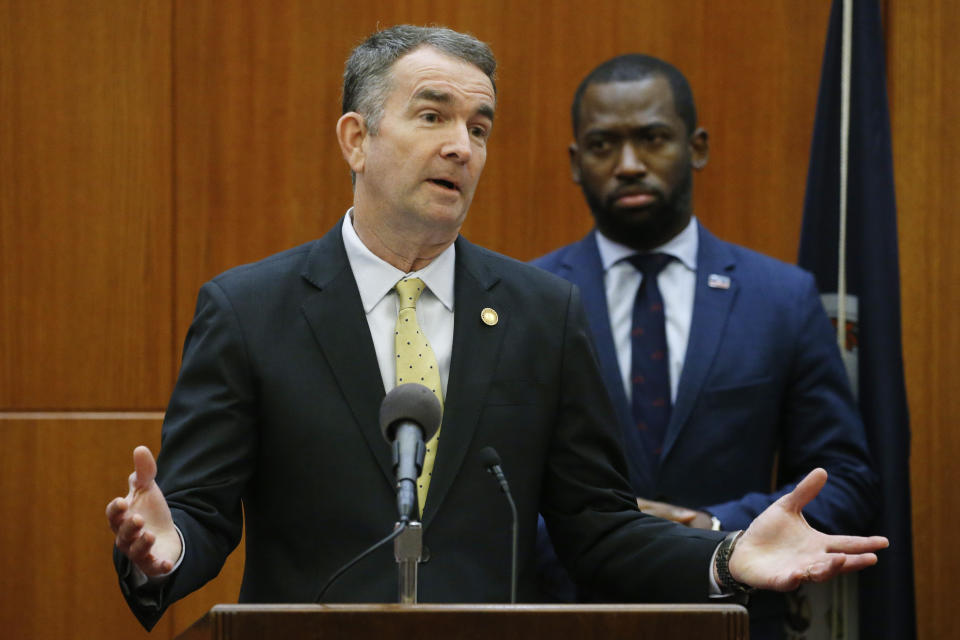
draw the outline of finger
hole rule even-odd
[[[651,504],[646,506],[646,508],[642,510],[648,514],[664,519],[668,520],[672,520],[672,514],[669,509],[665,509],[661,506],[655,504]]]
[[[151,554],[148,558],[150,575],[160,575],[168,573],[173,570],[173,563],[167,560],[158,561],[157,557]]]
[[[146,575],[151,576],[165,574],[173,570],[174,564],[168,560],[159,560],[157,556],[152,553],[156,542],[156,537],[149,532],[145,532],[132,546],[128,555],[131,561],[135,563]]]
[[[131,480],[131,489],[144,490],[148,488],[154,480],[156,475],[156,464],[153,455],[147,447],[141,445],[135,448],[133,454],[135,472]]]
[[[117,497],[108,503],[105,514],[112,530],[116,533],[124,517],[128,510],[128,502],[123,498]]]
[[[105,514],[108,519],[113,518],[116,514],[121,513],[126,511],[128,507],[127,501],[122,497],[116,497],[107,504],[105,511]]]
[[[888,539],[882,536],[872,536],[868,537],[852,536],[833,535],[827,537],[826,546],[826,551],[839,553],[854,554],[867,553],[883,549],[888,547],[889,543]]]
[[[152,557],[151,552],[156,538],[149,531],[145,531],[131,542],[127,549],[126,553],[128,557],[146,572],[151,569],[155,561]]]
[[[848,573],[858,571],[876,564],[878,560],[876,554],[869,553],[854,555],[848,555],[839,572],[842,573]]]
[[[811,582],[822,582],[830,579],[839,573],[844,564],[845,560],[843,555],[838,554],[831,555],[825,560],[810,565],[806,570],[804,581]]]
[[[809,502],[813,500],[823,487],[827,480],[827,472],[821,468],[817,468],[808,473],[804,479],[800,481],[792,491],[781,498],[783,506],[786,510],[799,513]]]
[[[673,509],[670,519],[682,524],[688,524],[696,518],[697,513],[694,511],[682,508]]]
[[[138,539],[143,531],[144,521],[141,516],[135,514],[132,516],[124,519],[119,526],[116,535],[116,543],[119,549],[124,550],[129,549],[130,545]]]

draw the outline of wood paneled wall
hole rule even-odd
[[[568,174],[569,101],[580,78],[602,59],[640,50],[667,58],[687,73],[697,97],[701,123],[711,132],[711,164],[696,177],[695,210],[716,234],[792,262],[795,256],[829,1],[602,0],[589,6],[561,0],[461,2],[362,0],[347,4],[315,0],[223,3],[212,0],[0,0],[0,528],[0,628],[11,637],[144,637],[121,599],[109,561],[111,537],[101,515],[107,499],[124,492],[134,444],[159,445],[159,416],[169,395],[199,284],[224,269],[314,238],[332,225],[350,204],[349,177],[334,138],[343,61],[352,46],[377,27],[403,22],[449,25],[489,41],[500,59],[497,120],[486,169],[464,233],[473,241],[525,260],[580,237],[590,226],[590,216]],[[960,356],[957,243],[959,227],[946,202],[959,164],[950,151],[960,140],[951,108],[960,49],[952,36],[960,25],[960,10],[948,0],[886,0],[888,59],[900,219],[905,355],[913,423],[913,474],[919,637],[946,637],[959,555],[949,537],[958,527],[959,500],[950,466],[960,446],[952,421],[959,415],[953,362]],[[171,609],[152,636],[172,637],[216,601],[235,601],[242,560],[236,553],[221,578]]]
[[[172,222],[170,6],[162,2],[105,3],[97,0],[54,2],[5,1],[0,6],[0,242],[4,266],[0,278],[0,407],[7,409],[125,409],[163,406],[175,360],[170,349],[172,334],[171,228]]]
[[[946,0],[927,0],[917,3],[887,1],[888,72],[899,224],[904,363],[912,428],[911,484],[913,495],[913,524],[918,636],[926,639],[957,637],[955,580],[960,573],[960,557],[954,537],[960,526],[957,461],[960,457],[960,376],[957,371],[960,352],[960,221],[954,211],[954,188],[960,175],[960,159],[955,152],[960,142],[956,95],[960,92],[960,47],[956,35],[960,29],[960,4]]]

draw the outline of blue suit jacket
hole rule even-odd
[[[824,312],[812,276],[797,267],[717,239],[700,224],[695,300],[687,351],[675,403],[658,468],[642,464],[632,425],[631,410],[623,386],[609,321],[601,261],[594,234],[536,260],[534,264],[567,279],[580,288],[606,386],[616,408],[630,465],[630,479],[638,496],[709,511],[719,518],[727,531],[743,528],[815,466],[824,467],[830,475],[827,485],[803,513],[814,526],[829,533],[856,533],[864,531],[875,514],[878,482],[871,468],[865,435],[838,350],[832,325]],[[710,287],[710,275],[729,277],[729,288]]]
[[[823,466],[830,475],[827,485],[803,512],[815,528],[832,533],[860,533],[868,527],[877,507],[878,480],[872,471],[865,436],[836,344],[834,330],[824,312],[812,277],[801,269],[716,238],[700,225],[695,299],[686,357],[662,453],[655,469],[648,464],[636,438],[612,337],[603,278],[603,269],[594,233],[533,262],[579,286],[606,387],[614,403],[627,454],[631,484],[638,496],[708,511],[720,519],[725,530],[741,529],[813,468]],[[778,593],[756,593],[750,598],[751,637],[765,640],[783,637],[785,599]],[[560,601],[578,598],[573,585],[559,565],[541,524],[537,545],[539,577],[543,590]],[[729,277],[729,288],[710,287],[711,275]],[[610,599],[607,594],[591,592],[587,599]]]

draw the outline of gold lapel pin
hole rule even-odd
[[[483,323],[489,326],[493,326],[497,324],[499,319],[497,312],[493,308],[485,307],[481,312],[480,316]]]

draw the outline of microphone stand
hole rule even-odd
[[[511,604],[515,604],[517,591],[518,533],[518,516],[516,506],[511,494],[507,480],[501,466],[501,460],[495,449],[489,446],[483,448],[480,452],[482,462],[484,467],[497,481],[509,504],[512,516],[511,578],[510,599]]]
[[[441,402],[428,387],[414,383],[398,384],[383,399],[380,410],[380,426],[385,439],[392,447],[393,470],[396,477],[397,501],[399,520],[394,527],[394,552],[399,574],[399,604],[417,604],[418,566],[422,559],[422,527],[420,521],[411,519],[411,514],[417,514],[417,499],[416,480],[421,474],[425,458],[425,443],[439,430],[442,414]]]
[[[512,513],[512,526],[511,530],[512,534],[511,577],[511,604],[516,604],[517,600],[517,577],[518,555],[518,517],[515,503],[509,491],[504,491]]]
[[[422,558],[422,527],[420,521],[410,521],[404,526],[404,522],[398,522],[396,527],[404,527],[394,541],[394,551],[396,560],[398,564],[399,592],[399,604],[417,604],[418,565]]]

